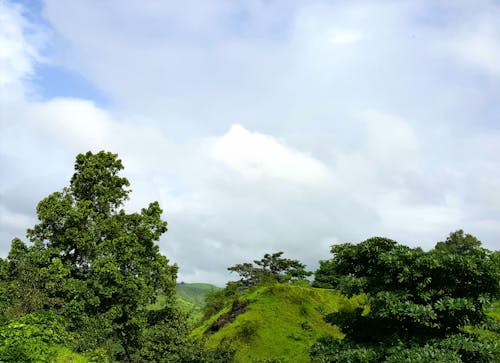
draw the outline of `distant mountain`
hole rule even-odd
[[[309,350],[319,337],[328,335],[342,339],[343,335],[337,327],[325,322],[324,318],[326,314],[338,311],[340,307],[349,307],[354,309],[365,301],[365,296],[355,296],[350,299],[333,290],[294,286],[282,284],[258,288],[246,293],[195,329],[192,334],[196,337],[206,337],[207,347],[214,348],[222,342],[229,342],[236,350],[235,362],[273,361],[298,363],[303,362],[309,362]]]

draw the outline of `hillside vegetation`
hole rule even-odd
[[[206,337],[206,343],[208,347],[213,348],[224,342],[229,343],[236,351],[235,362],[250,362],[274,359],[283,362],[309,362],[309,348],[322,336],[332,336],[340,339],[344,336],[338,328],[326,322],[325,315],[341,310],[353,310],[359,307],[364,307],[367,313],[366,297],[362,295],[348,298],[333,290],[280,284],[270,286],[258,287],[239,296],[238,300],[243,305],[248,304],[240,314],[236,316],[233,322],[229,322],[213,334],[210,330],[214,323],[232,311],[233,305],[228,305],[193,331],[193,335],[199,338]]]

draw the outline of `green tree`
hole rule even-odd
[[[347,336],[345,343],[326,344],[327,348],[320,346],[326,343],[322,342],[313,350],[318,358],[321,351],[335,352],[344,349],[352,350],[352,357],[365,356],[359,360],[354,359],[345,361],[368,361],[367,356],[378,356],[372,361],[384,361],[380,356],[408,356],[408,348],[423,357],[447,356],[436,351],[448,350],[455,356],[461,356],[464,362],[488,362],[491,357],[499,353],[498,348],[488,342],[482,342],[484,349],[480,352],[469,351],[474,344],[480,344],[471,336],[461,335],[464,326],[482,324],[488,320],[485,309],[500,293],[500,267],[494,253],[478,247],[469,249],[464,253],[452,253],[443,249],[436,249],[428,252],[403,246],[392,240],[376,237],[357,244],[341,244],[332,247],[333,258],[320,264],[313,286],[335,288],[348,295],[367,293],[371,312],[363,315],[361,310],[351,310],[329,315],[327,320],[339,326]],[[455,345],[443,345],[451,338]],[[389,348],[400,347],[396,350]]]
[[[245,288],[268,282],[274,282],[285,283],[298,280],[303,280],[308,276],[312,275],[312,273],[305,270],[305,265],[296,260],[289,259],[281,257],[284,252],[279,252],[271,254],[265,254],[261,260],[254,260],[253,263],[244,263],[235,265],[228,268],[229,271],[238,273],[241,277],[238,283],[241,287]]]
[[[236,281],[231,281],[227,283],[225,288],[208,293],[205,299],[205,304],[203,308],[203,320],[207,319],[227,305],[231,304],[243,290],[264,284],[283,283],[309,283],[305,278],[313,274],[305,269],[306,266],[297,260],[282,258],[283,252],[279,252],[271,254],[265,254],[263,258],[259,260],[254,260],[253,263],[243,263],[232,266],[228,268],[229,271],[237,273],[241,278]]]
[[[481,241],[474,236],[470,234],[466,234],[461,229],[451,233],[444,242],[438,242],[435,247],[435,249],[455,253],[463,253],[470,250],[481,247]]]
[[[28,245],[17,239],[13,241],[5,280],[13,282],[9,288],[13,289],[14,300],[10,308],[13,314],[21,315],[44,309],[53,309],[66,318],[69,330],[78,333],[77,348],[82,351],[102,346],[117,358],[132,361],[133,354],[141,349],[145,332],[148,328],[147,306],[155,301],[158,291],[162,290],[169,300],[174,297],[177,266],[173,265],[161,254],[156,243],[167,228],[167,223],[161,219],[162,210],[157,202],[151,203],[139,213],[127,213],[122,209],[130,191],[128,179],[118,176],[123,166],[116,154],[102,151],[95,154],[89,152],[76,156],[75,171],[68,187],[45,198],[38,204],[37,211],[39,223],[26,233],[32,244]]]

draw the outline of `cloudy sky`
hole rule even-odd
[[[224,0],[156,1],[88,0],[0,1],[0,256],[6,256],[13,236],[24,237],[26,229],[36,223],[35,206],[43,197],[68,185],[75,157],[79,152],[105,150],[118,153],[125,166],[124,174],[131,182],[133,191],[127,210],[136,210],[158,199],[170,228],[160,241],[161,251],[180,266],[179,280],[224,283],[229,277],[225,267],[280,250],[315,269],[318,260],[329,258],[329,245],[342,242],[357,242],[376,235],[389,237],[408,245],[429,248],[459,227],[479,237],[489,249],[500,249],[500,20],[500,1],[469,0],[373,1],[294,1]]]

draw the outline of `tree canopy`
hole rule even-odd
[[[370,353],[375,356],[372,361],[383,361],[382,357],[390,353],[379,351],[382,346],[388,348],[405,341],[405,347],[399,347],[399,353],[410,346],[425,350],[425,354],[448,349],[466,362],[488,361],[499,355],[498,346],[492,345],[483,349],[481,354],[467,349],[474,337],[464,335],[464,327],[482,324],[488,320],[484,310],[500,293],[500,267],[494,254],[478,245],[474,237],[465,236],[467,248],[448,249],[439,245],[428,253],[419,248],[409,248],[389,239],[376,237],[357,244],[342,244],[332,246],[332,259],[321,262],[313,286],[337,289],[348,295],[364,293],[369,297],[370,310],[369,314],[362,314],[361,310],[346,311],[328,316],[329,322],[340,326],[347,335],[346,343],[332,342],[326,344],[331,350],[329,355],[350,351],[355,356],[360,355],[364,359],[350,361],[369,361]],[[448,243],[451,246],[463,245],[463,230],[451,234],[447,240],[460,243]]]
[[[435,247],[436,250],[440,250],[445,251],[452,253],[463,253],[472,250],[481,246],[481,241],[474,236],[470,234],[465,234],[463,230],[458,230],[449,234],[444,242],[438,242]]]
[[[296,280],[302,280],[313,274],[305,270],[306,266],[299,261],[281,257],[284,252],[278,252],[271,254],[265,254],[261,260],[254,260],[253,263],[243,263],[228,267],[228,271],[235,272],[240,275],[240,279],[237,283],[242,287],[245,288],[268,282],[273,282],[284,283]]]

